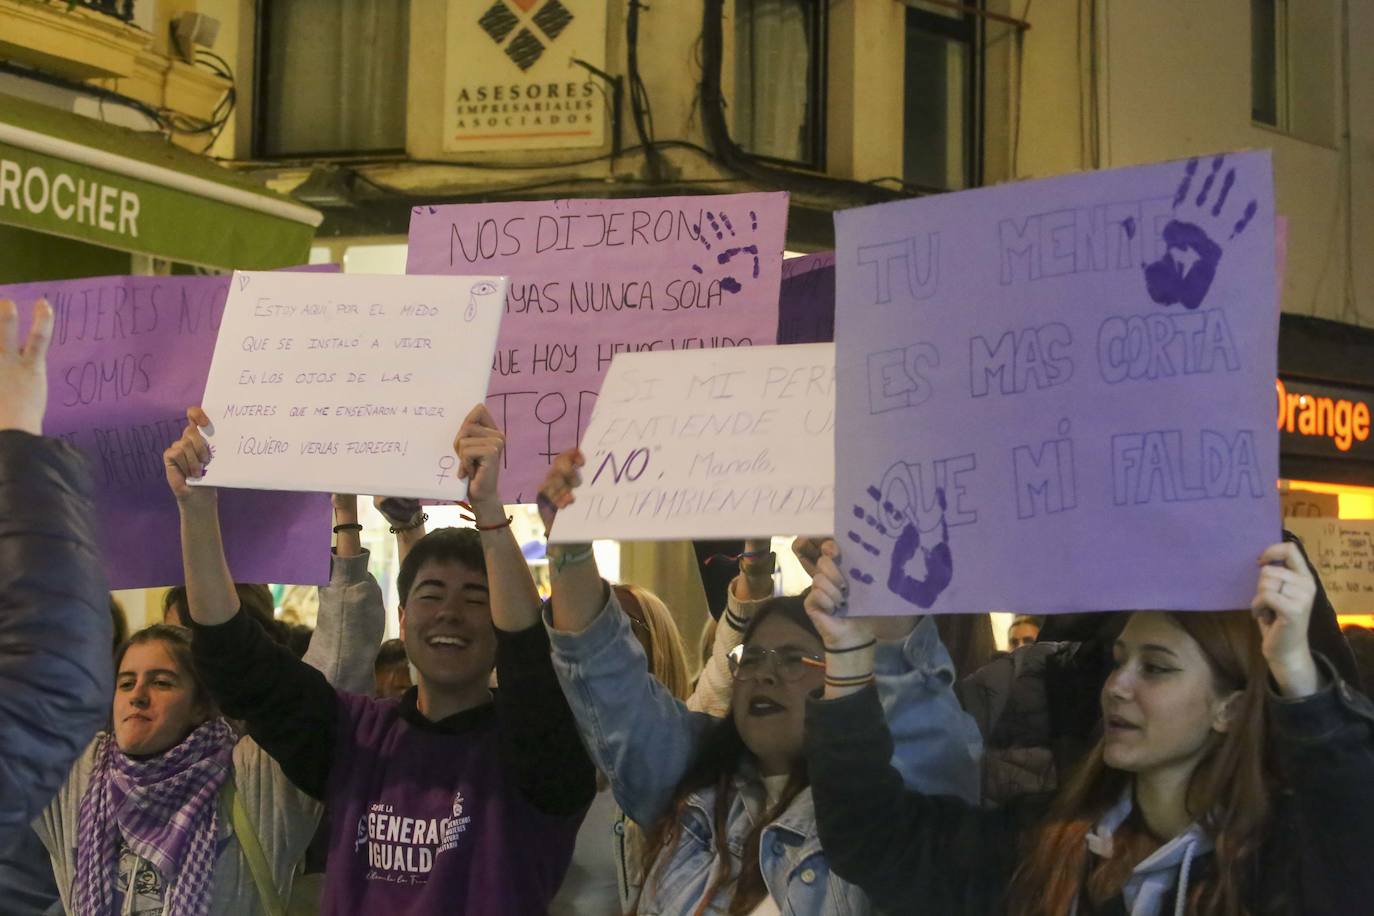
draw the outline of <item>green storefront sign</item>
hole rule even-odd
[[[215,268],[267,269],[305,263],[320,213],[160,139],[0,94],[0,223],[113,249]]]

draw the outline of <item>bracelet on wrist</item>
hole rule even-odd
[[[474,528],[480,532],[497,530],[509,527],[513,522],[513,516],[507,516],[505,521],[489,525],[483,525],[479,523],[475,523]]]
[[[419,528],[425,524],[430,517],[426,513],[420,512],[411,518],[410,522],[405,524],[393,524],[389,529],[390,533],[394,534],[398,534],[411,531]]]
[[[356,523],[344,523],[338,524],[333,527],[333,533],[336,535],[346,531],[352,531],[361,532],[363,528],[362,524]]]
[[[766,553],[752,554],[742,554],[739,568],[741,573],[747,577],[770,577],[776,572],[776,555],[771,551]]]
[[[836,687],[860,687],[874,682],[875,676],[872,671],[864,674],[848,676],[842,676],[826,674],[824,679],[826,685]]]
[[[848,647],[838,648],[825,647],[826,654],[843,654],[867,649],[875,646],[877,641],[876,638],[864,643]]]
[[[556,548],[547,554],[553,565],[553,571],[557,573],[562,571],[567,567],[581,564],[593,558],[594,554],[593,546],[588,544],[583,547],[570,549],[564,548]]]

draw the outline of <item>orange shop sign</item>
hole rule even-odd
[[[1340,454],[1349,453],[1353,447],[1368,442],[1371,430],[1371,409],[1368,395],[1353,390],[1321,385],[1292,382],[1281,378],[1276,380],[1277,404],[1277,428],[1287,441],[1294,441],[1289,437],[1297,437],[1298,441],[1327,440],[1320,445],[1332,447]],[[1327,453],[1327,447],[1321,447],[1318,451]]]

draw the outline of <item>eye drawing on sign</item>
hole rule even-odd
[[[475,317],[479,298],[488,297],[498,291],[498,284],[488,281],[484,281],[473,285],[470,292],[468,305],[464,317],[465,322],[471,322]]]
[[[923,547],[920,528],[911,506],[894,504],[875,486],[866,490],[880,509],[876,512],[870,512],[857,505],[853,507],[854,516],[873,532],[887,538],[894,538],[886,585],[890,592],[907,602],[923,609],[929,609],[952,581],[953,569],[946,517],[946,499],[943,487],[935,489],[935,493],[940,512],[940,540],[931,547]],[[851,530],[847,533],[848,540],[858,545],[875,559],[881,559],[882,548],[871,543],[859,532]],[[876,578],[856,565],[848,570],[850,576],[866,584],[873,584]],[[918,562],[923,568],[918,571],[910,570],[909,566]]]
[[[737,235],[734,224],[727,213],[722,211],[718,214],[707,211],[705,215],[710,227],[694,226],[706,251],[712,253],[718,265],[727,265],[742,255],[752,255],[752,278],[756,279],[761,275],[758,244],[736,245]],[[720,281],[720,288],[731,293],[738,293],[744,287],[734,276],[725,276]],[[751,234],[758,231],[758,216],[752,209],[749,213]],[[709,238],[710,234],[714,236],[716,242],[724,247],[717,253]],[[698,274],[704,274],[702,266],[694,264],[691,268]],[[725,237],[728,232],[729,240]]]
[[[1161,305],[1181,304],[1191,311],[1199,306],[1211,287],[1223,249],[1202,226],[1209,225],[1215,233],[1225,232],[1230,219],[1222,214],[1236,180],[1235,168],[1227,169],[1213,199],[1212,194],[1225,159],[1223,154],[1212,159],[1210,170],[1195,198],[1189,199],[1198,168],[1198,159],[1189,160],[1173,201],[1174,218],[1167,223],[1162,234],[1166,250],[1160,259],[1143,267],[1148,294],[1153,301]],[[1230,228],[1228,241],[1241,235],[1256,214],[1259,205],[1253,198]],[[1127,233],[1132,231],[1132,225],[1127,223]]]

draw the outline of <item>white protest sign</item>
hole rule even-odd
[[[1328,518],[1308,518],[1290,517],[1284,519],[1284,526],[1301,538],[1310,558],[1317,569],[1332,605],[1338,614],[1374,614],[1374,520],[1343,520]]]
[[[559,513],[551,532],[550,542],[579,542],[599,538],[653,540],[826,533],[833,527],[834,461],[834,345],[814,344],[692,351],[621,353],[613,359],[581,446],[586,462],[574,504]]]
[[[484,398],[506,291],[505,277],[332,275],[270,272],[236,272],[215,348],[203,405],[213,424],[206,432],[215,456],[202,483],[223,487],[372,494],[456,500],[466,496],[466,484],[457,479],[453,440],[465,413]]]

